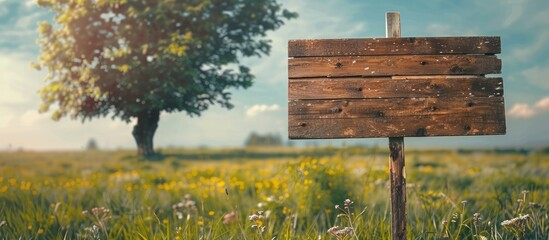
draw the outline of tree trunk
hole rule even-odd
[[[137,123],[134,127],[132,133],[136,142],[138,150],[138,154],[140,157],[149,158],[155,155],[153,147],[153,138],[156,130],[158,126],[160,111],[156,110],[149,110],[139,113],[137,116]]]

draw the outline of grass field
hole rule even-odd
[[[0,239],[389,239],[390,225],[388,154],[386,148],[361,148],[357,147],[337,148],[326,147],[299,149],[290,148],[252,149],[162,149],[163,157],[153,161],[139,160],[132,151],[54,152],[0,152]],[[411,149],[406,151],[408,230],[408,239],[549,239],[549,220],[547,206],[549,198],[549,154],[538,152],[527,153],[482,151],[461,151],[440,149],[418,150]]]

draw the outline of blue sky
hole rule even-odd
[[[287,8],[300,14],[300,18],[289,21],[280,30],[267,34],[274,41],[271,56],[243,60],[257,77],[254,86],[246,90],[233,91],[234,109],[230,110],[214,107],[207,111],[200,117],[189,118],[185,113],[162,114],[154,145],[158,147],[177,146],[193,147],[197,146],[232,147],[241,146],[249,133],[253,131],[261,133],[280,133],[283,137],[287,136],[287,39],[385,37],[385,11],[399,11],[401,15],[402,36],[472,36],[476,35],[501,36],[503,71],[507,117],[507,136],[411,138],[406,139],[406,146],[430,147],[495,146],[549,146],[549,27],[549,0],[467,0],[459,1],[437,0],[402,1],[328,0],[286,0],[280,2]],[[44,83],[45,72],[31,69],[29,64],[39,56],[39,49],[36,43],[38,21],[50,19],[51,14],[35,5],[34,1],[12,0],[0,0],[0,150],[20,148],[38,150],[82,149],[88,139],[95,138],[101,148],[135,148],[131,133],[132,125],[108,118],[94,120],[83,124],[78,120],[63,119],[57,123],[51,120],[49,114],[39,114],[37,110],[40,102],[37,92]],[[361,139],[344,141],[351,144],[386,144],[387,139]],[[341,144],[343,140],[331,140],[324,143]]]

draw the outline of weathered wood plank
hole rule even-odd
[[[501,73],[501,60],[495,56],[477,55],[420,55],[418,56],[390,56],[324,57],[296,58],[288,60],[288,72],[289,78],[324,77],[378,76],[420,75],[480,75]]]
[[[492,115],[471,116],[457,117],[450,115],[440,115],[386,118],[322,119],[303,119],[295,115],[289,115],[289,129],[288,133],[290,139],[323,139],[346,138],[364,138],[387,137],[409,137],[432,136],[455,136],[478,135],[500,135],[505,134],[505,119],[500,116]]]
[[[288,96],[289,100],[300,99],[342,99],[392,98],[433,97],[468,97],[472,96],[479,97],[494,97],[503,96],[503,82],[502,78],[494,78],[472,77],[463,78],[439,76],[429,76],[421,79],[410,78],[394,79],[389,77],[377,78],[313,78],[289,79],[288,92]]]
[[[478,37],[419,37],[397,38],[376,38],[354,39],[321,39],[299,40],[290,40],[288,43],[288,57],[307,57],[330,56],[368,56],[391,55],[425,55],[448,54],[497,54],[501,52],[501,48],[500,37],[484,36]]]
[[[289,101],[288,106],[288,110],[289,116],[295,116],[302,120],[307,119],[346,119],[369,118],[383,119],[388,118],[412,118],[426,116],[450,115],[457,118],[476,116],[496,116],[502,118],[504,117],[504,101],[503,97],[497,97],[451,98],[443,97],[441,98],[403,98],[381,99],[362,99],[340,100],[297,100]]]

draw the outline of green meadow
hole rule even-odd
[[[152,160],[139,159],[133,151],[15,152],[0,152],[0,239],[390,239],[390,208],[388,160],[388,150],[384,147],[350,147],[294,148],[271,148],[213,149],[160,149],[162,156]],[[548,201],[549,197],[549,152],[542,150],[524,151],[496,150],[414,149],[406,150],[407,198],[407,239],[548,239],[549,233]]]

